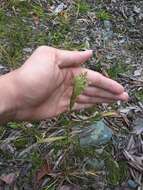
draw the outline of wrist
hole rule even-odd
[[[0,123],[6,122],[9,121],[15,120],[18,108],[18,90],[14,81],[15,71],[14,71],[4,75],[0,76]]]

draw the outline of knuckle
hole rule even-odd
[[[48,50],[49,50],[50,47],[49,47],[45,45],[41,45],[43,46],[39,46],[37,49],[37,51],[44,52]]]
[[[41,54],[45,57],[46,55],[46,58],[48,54],[48,58],[52,60],[50,61],[54,61],[55,62],[57,60],[58,56],[58,50],[55,48],[49,46],[43,45],[41,46],[39,46],[36,51],[37,54]]]

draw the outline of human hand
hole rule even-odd
[[[57,115],[61,113],[69,110],[70,100],[72,94],[73,86],[73,78],[78,75],[86,72],[89,85],[88,85],[84,91],[76,100],[74,108],[75,110],[83,108],[91,107],[97,103],[111,103],[115,101],[120,100],[126,101],[128,98],[128,94],[124,92],[124,88],[118,83],[104,76],[97,72],[81,67],[81,64],[88,60],[92,55],[92,51],[90,50],[82,52],[61,50],[46,46],[42,46],[38,48],[24,64],[23,66],[16,70],[12,74],[12,79],[14,83],[16,94],[16,110],[17,108],[15,119],[20,120],[39,120],[49,118]]]

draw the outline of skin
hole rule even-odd
[[[116,82],[104,76],[99,73],[82,67],[82,64],[88,60],[92,55],[92,51],[90,50],[82,52],[74,51],[69,51],[61,50],[46,46],[42,46],[37,49],[34,52],[31,56],[21,67],[14,71],[0,77],[0,122],[15,121],[20,121],[25,120],[29,121],[34,120],[40,120],[50,118],[59,115],[59,114],[69,110],[70,99],[72,94],[73,86],[73,78],[81,73],[85,73],[86,71],[89,85],[86,88],[84,92],[77,98],[74,108],[75,110],[90,107],[98,103],[110,103],[115,102],[119,100],[126,101],[128,100],[128,94],[124,90],[123,86]]]

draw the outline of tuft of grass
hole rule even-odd
[[[0,26],[1,24],[0,31],[0,39],[2,43],[2,45],[0,45],[0,56],[2,60],[3,63],[8,65],[14,67],[20,63],[23,55],[23,48],[28,44],[29,40],[31,37],[31,27],[28,27],[26,23],[24,22],[22,18],[14,16],[10,16],[6,15],[4,10],[0,10]]]
[[[65,11],[57,15],[58,16],[53,15],[49,15],[46,9],[39,3],[35,3],[31,1],[22,1],[13,0],[5,2],[4,7],[0,8],[0,39],[1,43],[0,48],[0,58],[2,63],[10,67],[15,68],[19,66],[23,61],[24,54],[23,49],[27,47],[37,47],[41,45],[45,45],[45,44],[54,46],[58,48],[63,48],[75,50],[76,49],[80,50],[85,48],[85,44],[75,44],[73,43],[71,34],[72,30],[71,23],[71,15],[70,11]],[[81,0],[76,2],[79,6],[79,11],[87,11],[89,6],[86,2],[82,4]],[[39,19],[39,27],[43,27],[35,29],[35,17]],[[52,26],[53,20],[55,20],[56,25]],[[10,14],[7,14],[7,9],[10,10]],[[48,27],[49,27],[48,32],[46,28],[48,21]],[[73,25],[73,20],[72,23]]]
[[[44,162],[41,155],[38,151],[33,151],[27,158],[27,160],[31,162],[32,163],[32,167],[30,172],[30,176],[29,176],[31,179],[36,172],[43,164]]]
[[[42,6],[36,4],[32,4],[31,8],[33,13],[40,18],[44,19],[46,15],[46,13],[43,8]]]
[[[34,15],[33,17],[34,13],[38,19],[39,17],[39,22],[41,22],[45,23],[45,22],[47,18],[47,13],[45,9],[40,4],[29,1],[22,1],[12,0],[10,1],[6,1],[4,7],[0,8],[0,39],[1,43],[0,48],[0,58],[2,61],[2,63],[14,68],[20,65],[22,61],[23,56],[23,49],[34,45],[39,46],[39,45],[48,44],[49,39],[47,34],[44,30],[35,30],[34,23]],[[8,15],[7,12],[7,8],[10,12]],[[40,20],[42,17],[42,21]]]
[[[111,68],[107,70],[108,75],[112,78],[115,79],[117,79],[118,75],[122,73],[125,73],[126,72],[128,68],[127,67],[124,63],[120,62],[117,63],[111,66]]]
[[[102,157],[103,160],[104,158],[107,173],[106,173],[107,175],[106,176],[108,183],[109,184],[113,186],[114,186],[118,185],[124,181],[127,175],[127,164],[126,162],[118,161],[117,161],[112,157],[111,152],[113,151],[113,147],[111,144],[105,148],[103,152],[101,157]]]
[[[97,18],[103,21],[106,20],[110,20],[111,18],[111,17],[110,13],[105,10],[101,10],[96,13]]]
[[[8,128],[15,129],[19,129],[23,128],[23,123],[9,122],[7,125]]]
[[[65,42],[68,41],[69,41],[69,37],[68,33],[71,32],[71,20],[70,15],[66,12],[64,12],[64,13],[55,18],[55,20],[57,23],[57,24],[54,29],[53,31],[53,27],[49,32],[48,34],[49,42],[53,45],[59,47],[59,46],[62,47]]]
[[[28,141],[26,137],[21,137],[19,138],[14,141],[14,145],[16,148],[17,149],[22,149],[27,147],[28,143],[27,144]]]
[[[78,0],[76,3],[76,9],[78,14],[85,14],[90,11],[91,7],[90,6],[86,1]]]
[[[108,170],[107,180],[109,184],[114,185],[119,185],[120,179],[120,168],[118,162],[109,157],[105,160],[107,170]]]

